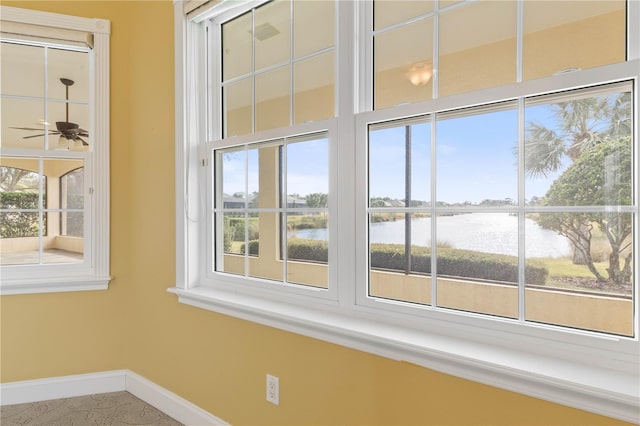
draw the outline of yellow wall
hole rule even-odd
[[[172,1],[118,1],[38,2],[2,1],[7,5],[106,19],[112,21],[111,70],[111,190],[111,270],[115,277],[108,291],[35,295],[5,296],[1,298],[1,382],[5,382],[125,368],[133,370],[233,424],[417,424],[516,425],[520,424],[611,425],[619,422],[596,415],[448,376],[409,364],[394,361],[179,304],[165,289],[174,284],[174,193],[173,58]],[[281,406],[274,406],[265,402],[264,381],[267,372],[280,377]]]

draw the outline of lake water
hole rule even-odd
[[[518,236],[517,217],[504,213],[473,213],[439,217],[437,223],[437,241],[447,243],[450,247],[498,254],[517,255]],[[568,239],[550,230],[543,229],[534,221],[530,219],[525,219],[525,251],[527,257],[558,257],[571,256],[571,246]],[[404,219],[392,222],[371,223],[370,238],[371,243],[404,244]],[[412,220],[412,245],[421,246],[426,246],[430,244],[431,218],[417,218]],[[300,238],[327,240],[327,228],[299,230],[295,231],[295,235]]]

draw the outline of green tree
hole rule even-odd
[[[621,137],[604,141],[584,151],[560,177],[552,184],[545,197],[545,204],[553,206],[631,205],[632,180],[631,137]],[[629,284],[631,277],[631,236],[632,230],[631,215],[617,212],[595,213],[590,212],[578,213],[554,213],[541,213],[539,221],[541,226],[554,230],[569,239],[585,260],[585,264],[599,281],[608,281],[595,267],[591,254],[591,245],[592,231],[595,225],[605,234],[611,247],[611,252],[609,256],[608,280],[617,284]],[[621,266],[621,257],[626,250],[628,251]]]
[[[324,193],[311,193],[306,196],[305,199],[307,207],[314,208],[326,208],[328,205],[328,194]]]
[[[525,142],[525,163],[526,173],[532,177],[547,176],[562,169],[567,161],[574,163],[584,152],[606,140],[629,136],[631,132],[631,96],[629,92],[613,95],[594,96],[561,102],[551,105],[552,113],[556,122],[555,128],[549,128],[539,123],[531,122],[527,123]],[[589,261],[583,256],[587,249],[586,242],[590,241],[589,224],[585,222],[577,226],[583,235],[571,240],[574,246],[573,263],[578,264],[585,264]],[[573,221],[580,219],[578,215],[573,218]]]

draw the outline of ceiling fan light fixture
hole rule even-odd
[[[69,141],[64,135],[60,135],[58,139],[58,143],[56,149],[57,150],[68,150],[69,148]]]
[[[86,145],[79,139],[75,139],[77,140],[74,140],[69,148],[72,151],[80,152],[89,150],[88,149],[88,144]]]
[[[416,86],[420,86],[425,85],[431,80],[433,73],[433,69],[431,63],[420,62],[413,65],[406,74],[406,76],[412,85]]]

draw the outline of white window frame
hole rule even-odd
[[[71,30],[93,34],[93,47],[90,53],[89,88],[90,121],[88,129],[91,136],[92,146],[89,151],[71,153],[55,151],[49,151],[44,155],[36,150],[3,148],[1,152],[2,156],[16,156],[50,158],[76,158],[84,160],[85,176],[85,211],[84,260],[79,264],[7,265],[1,267],[0,294],[6,295],[107,289],[110,280],[109,265],[109,52],[110,22],[106,20],[85,18],[46,12],[29,10],[4,6],[0,6],[0,19],[4,22],[34,26],[45,34],[53,33],[57,30]],[[65,41],[61,40],[56,43],[62,46],[67,45]],[[41,35],[37,30],[33,35],[37,37]]]
[[[197,94],[206,92],[206,47],[203,21],[236,5],[233,1],[223,2],[185,17],[182,1],[175,1],[176,129],[176,286],[169,289],[182,303],[244,319],[396,360],[406,361],[459,377],[623,420],[637,422],[640,405],[640,342],[638,336],[638,304],[636,299],[634,315],[635,338],[628,338],[546,325],[526,324],[480,315],[429,309],[412,309],[401,303],[385,303],[366,297],[366,192],[357,190],[366,184],[366,123],[454,109],[606,82],[630,79],[634,81],[634,111],[638,111],[638,77],[640,66],[640,2],[628,2],[629,58],[627,62],[434,100],[376,111],[355,113],[366,108],[369,100],[356,96],[338,96],[337,141],[330,176],[341,185],[330,188],[330,216],[337,236],[330,244],[339,262],[334,265],[336,297],[325,298],[308,291],[294,293],[252,284],[241,278],[231,280],[204,270],[202,260],[207,250],[203,236],[208,234],[205,204],[207,198],[200,190],[210,176],[209,147],[198,142],[206,139],[207,107],[211,101]],[[370,54],[354,45],[355,31],[370,3],[338,1],[337,82],[340,93],[362,93],[367,84],[365,78],[355,78],[359,66],[365,67]],[[639,128],[636,122],[633,136],[637,146]],[[634,295],[638,295],[638,276],[636,272]]]

